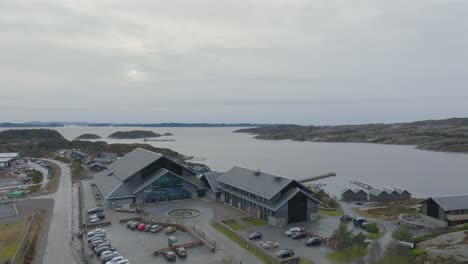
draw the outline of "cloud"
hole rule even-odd
[[[276,122],[288,122],[293,114],[295,122],[306,123],[343,120],[343,110],[326,107],[331,103],[335,105],[344,104],[363,121],[395,120],[404,118],[398,108],[404,108],[410,118],[423,119],[443,113],[448,116],[467,116],[468,111],[458,99],[468,96],[466,68],[468,59],[468,19],[465,14],[468,2],[455,0],[395,1],[373,0],[346,1],[330,0],[306,1],[299,0],[277,1],[256,0],[142,1],[74,1],[45,0],[40,2],[18,1],[0,1],[0,89],[13,97],[20,97],[22,104],[44,110],[39,117],[30,112],[31,119],[39,120],[44,114],[51,115],[55,106],[65,114],[74,109],[99,109],[102,119],[115,115],[132,120],[137,116],[144,116],[147,122],[157,121],[142,108],[129,110],[125,105],[156,104],[163,109],[167,121],[207,120],[228,122],[232,120],[266,119]],[[394,110],[386,108],[373,115],[375,98],[394,102]],[[73,113],[75,119],[93,121],[97,116],[83,110],[83,114]],[[309,112],[317,112],[321,106],[328,114],[310,116]],[[235,113],[216,111],[216,107],[236,109]],[[185,106],[192,108],[179,115],[175,108]],[[26,115],[16,116],[13,112],[9,118],[24,119]],[[445,102],[442,107],[433,97]],[[434,108],[427,112],[428,103]],[[406,103],[414,99],[412,106]]]

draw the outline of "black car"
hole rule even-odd
[[[172,251],[166,251],[162,253],[164,254],[163,255],[166,259],[166,260],[171,262],[176,260],[176,254]]]
[[[297,232],[293,234],[292,234],[291,238],[294,239],[299,239],[307,237],[307,234],[304,232]]]
[[[317,237],[312,237],[314,238],[310,238],[305,241],[305,245],[308,246],[317,246],[321,245],[321,239]]]
[[[274,254],[277,257],[281,259],[288,258],[294,256],[294,251],[291,249],[283,249],[279,251]]]
[[[250,239],[248,240],[253,240],[262,239],[263,235],[262,237],[262,233],[258,232],[254,232],[254,233],[249,234],[248,238]]]
[[[181,258],[186,258],[187,256],[187,251],[184,249],[186,248],[180,247],[175,249],[175,253]]]
[[[347,222],[352,221],[353,218],[350,216],[345,214],[341,216],[340,219],[342,221]]]
[[[363,218],[354,218],[353,221],[353,225],[356,226],[361,226],[362,224],[367,222],[367,219]]]
[[[88,214],[92,214],[103,213],[103,209],[100,207],[96,207],[94,208],[93,208],[89,210],[88,209]]]

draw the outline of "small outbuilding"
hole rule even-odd
[[[368,195],[364,190],[360,188],[352,189],[347,188],[343,190],[341,194],[341,199],[344,201],[368,201]]]

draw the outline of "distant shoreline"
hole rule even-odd
[[[34,128],[57,127],[75,126],[86,127],[260,127],[274,125],[272,124],[266,124],[244,123],[134,123],[136,124],[128,123],[98,123],[76,122],[35,122],[15,123],[11,123],[5,122],[0,124],[0,128]]]

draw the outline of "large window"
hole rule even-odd
[[[171,175],[166,175],[161,177],[152,184],[152,192],[147,195],[144,201],[148,203],[151,202],[164,201],[182,199],[186,199],[190,198],[190,193],[183,188],[183,181],[179,178],[175,176]]]

